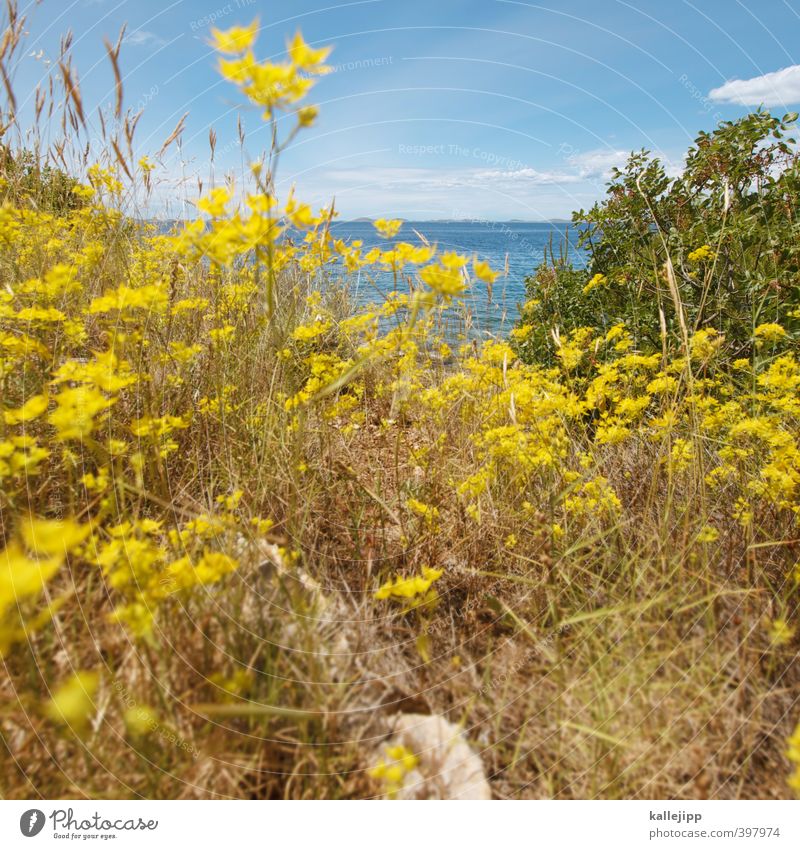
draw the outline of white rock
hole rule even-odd
[[[460,728],[438,715],[400,714],[392,718],[390,725],[392,738],[387,745],[403,745],[418,758],[418,766],[406,775],[403,787],[398,796],[405,799],[432,799],[487,800],[491,798],[491,790],[485,775],[480,757],[471,749]]]

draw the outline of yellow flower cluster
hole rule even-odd
[[[607,276],[601,273],[596,273],[583,288],[583,294],[587,294],[597,287],[606,287],[610,284]]]
[[[47,624],[64,599],[59,598],[40,607],[39,601],[48,583],[53,579],[68,557],[80,552],[83,544],[91,529],[89,525],[81,525],[73,521],[48,520],[27,516],[20,520],[17,536],[0,553],[0,656],[5,655],[13,644],[36,632]]]
[[[264,118],[271,119],[275,110],[286,110],[298,104],[308,93],[315,83],[315,78],[332,70],[324,64],[332,48],[312,49],[304,40],[299,31],[287,45],[287,61],[282,63],[258,62],[252,51],[259,28],[257,18],[247,27],[236,26],[226,31],[212,30],[214,47],[222,53],[234,55],[234,59],[220,59],[219,66],[221,75],[236,84],[252,103],[262,107]],[[307,126],[312,123],[316,114],[315,107],[306,105],[297,109],[297,118],[299,126]]]
[[[94,539],[91,559],[101,570],[108,584],[123,600],[113,611],[113,617],[128,626],[136,636],[151,635],[158,609],[176,592],[185,595],[190,590],[216,583],[239,566],[234,558],[209,548],[206,541],[218,542],[225,538],[226,528],[236,524],[230,512],[214,517],[202,516],[187,522],[179,529],[165,534],[160,523],[152,520],[128,522],[106,528],[104,538]],[[176,548],[186,552],[180,557],[173,552]]]
[[[754,331],[754,335],[757,340],[767,343],[775,343],[780,341],[786,337],[786,330],[780,324],[774,323],[763,323],[756,327]]]
[[[429,505],[415,498],[410,498],[406,501],[406,505],[410,511],[422,517],[429,526],[432,526],[439,517],[439,510],[434,506]]]
[[[709,261],[714,259],[715,254],[709,245],[705,244],[691,251],[687,256],[688,261],[694,264],[698,264]]]
[[[795,771],[790,777],[788,782],[790,786],[800,798],[800,722],[796,728],[793,734],[788,741],[787,757],[795,766]]]
[[[411,607],[415,607],[432,604],[437,598],[436,591],[432,588],[434,583],[442,577],[443,570],[423,566],[421,574],[407,578],[398,577],[383,584],[375,594],[375,598],[379,600],[393,599],[404,601],[413,600]]]
[[[370,776],[382,782],[386,796],[391,799],[395,799],[403,787],[407,776],[415,769],[419,762],[418,758],[406,747],[402,745],[386,747],[385,758],[381,758],[376,765],[369,772]]]

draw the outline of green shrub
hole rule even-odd
[[[0,201],[32,206],[38,210],[58,214],[69,212],[85,205],[85,200],[73,192],[74,188],[79,185],[78,181],[58,169],[46,164],[42,164],[30,150],[16,151],[0,143],[0,174],[2,178],[0,185]]]
[[[645,150],[631,155],[623,170],[614,169],[605,198],[587,211],[574,212],[573,220],[580,230],[579,244],[589,252],[587,269],[576,269],[566,261],[547,261],[527,281],[528,298],[514,340],[521,356],[528,361],[551,359],[557,335],[580,326],[606,327],[624,321],[640,349],[657,349],[683,339],[681,312],[687,333],[707,327],[723,333],[733,356],[747,356],[755,326],[772,321],[796,330],[800,285],[800,226],[796,217],[800,198],[800,173],[794,139],[787,135],[798,115],[789,114],[779,119],[761,110],[734,122],[724,122],[712,133],[700,133],[686,155],[682,174],[671,176],[662,162]]]

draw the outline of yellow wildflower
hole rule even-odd
[[[8,425],[13,425],[24,424],[37,418],[48,408],[49,398],[45,395],[36,395],[27,400],[23,406],[17,409],[10,409],[3,412],[4,421]]]
[[[401,228],[403,223],[402,219],[392,219],[390,220],[381,218],[374,221],[373,225],[377,232],[385,239],[390,239],[397,235]]]
[[[255,41],[259,26],[259,19],[255,18],[248,27],[234,26],[224,31],[212,27],[212,46],[221,52],[232,54],[241,53],[250,48]]]
[[[607,287],[609,283],[607,276],[601,273],[596,273],[583,288],[583,294],[587,294],[597,287]]]
[[[49,718],[56,722],[67,726],[73,730],[80,731],[88,724],[95,711],[94,696],[99,683],[99,674],[92,672],[82,672],[77,673],[56,691],[47,705],[45,711]]]
[[[709,245],[705,244],[692,251],[687,255],[687,260],[691,263],[697,264],[714,259],[715,254]]]
[[[765,342],[770,342],[774,343],[783,339],[786,335],[786,330],[780,324],[774,323],[763,323],[756,327],[754,331],[754,337],[758,340]]]
[[[476,277],[480,280],[489,284],[494,283],[499,276],[499,272],[493,271],[490,265],[484,261],[478,261],[477,256],[473,262],[473,270]]]

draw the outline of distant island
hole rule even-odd
[[[481,225],[504,224],[568,224],[572,223],[571,219],[559,218],[540,220],[510,219],[478,219],[470,218],[466,219],[462,218],[455,219],[451,218],[439,218],[435,219],[403,219],[403,223],[424,223],[447,224],[477,224]],[[337,219],[336,223],[342,224],[363,223],[373,223],[376,219],[369,217],[360,217],[352,219]]]

